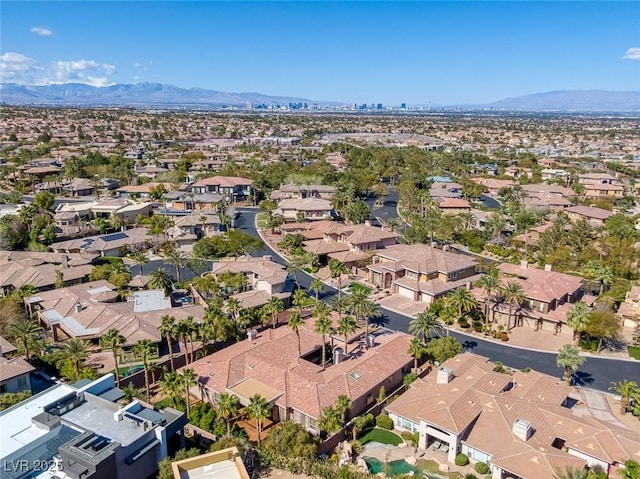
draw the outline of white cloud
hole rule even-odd
[[[108,78],[115,73],[116,68],[113,64],[101,63],[94,60],[87,60],[55,61],[45,66],[36,60],[19,53],[8,52],[0,56],[0,81],[31,85],[36,85],[70,83],[83,83],[95,86],[106,86],[114,83]]]
[[[49,29],[45,28],[46,27],[35,26],[30,29],[30,31],[37,34],[41,36],[50,36],[54,33]]]
[[[143,71],[147,71],[151,68],[152,64],[152,60],[147,63],[136,62],[133,64],[134,68],[142,69]]]
[[[625,59],[636,60],[640,60],[640,48],[629,48],[626,52],[622,58]]]

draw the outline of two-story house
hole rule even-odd
[[[620,305],[618,313],[622,319],[624,327],[635,328],[640,322],[640,286],[633,286],[630,291],[626,293],[625,300]]]
[[[305,221],[318,221],[332,218],[336,216],[333,210],[333,206],[329,200],[313,197],[308,197],[303,199],[299,198],[281,199],[278,204],[278,208],[272,213],[283,217],[285,221],[290,222],[297,221],[299,213],[303,213]]]
[[[414,300],[430,303],[455,289],[462,287],[470,287],[471,283],[482,276],[476,272],[476,261],[468,256],[455,253],[420,244],[409,245],[397,244],[386,248],[377,252],[373,259],[373,263],[368,266],[370,282],[382,288],[390,290],[394,293]]]
[[[17,348],[0,336],[0,395],[7,393],[14,393],[31,390],[30,373],[36,369],[21,357],[6,358],[5,353],[13,351]]]
[[[249,197],[253,196],[253,180],[240,177],[215,176],[202,179],[192,184],[190,188],[192,192],[199,194],[210,193],[219,193],[223,195],[227,201],[233,202],[246,201]]]
[[[291,184],[282,185],[279,189],[273,190],[270,196],[272,200],[279,201],[285,199],[293,199],[320,198],[326,200],[331,200],[336,191],[335,187],[328,185],[304,184],[301,185]]]

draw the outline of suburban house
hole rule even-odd
[[[210,209],[204,209],[188,215],[176,217],[174,221],[174,227],[169,230],[170,235],[174,238],[190,235],[194,241],[206,236],[214,236],[220,229],[220,219],[216,212]]]
[[[416,301],[430,303],[455,289],[462,287],[468,287],[482,276],[476,273],[476,261],[468,256],[455,253],[420,244],[407,245],[396,244],[379,251],[374,255],[372,264],[368,266],[369,273],[368,280],[375,285]]]
[[[307,239],[303,247],[306,251],[318,255],[321,264],[326,264],[329,259],[337,259],[349,267],[353,267],[358,263],[369,259],[376,251],[396,244],[399,235],[386,229],[372,226],[368,223],[353,225],[348,225],[332,222],[324,222],[319,224],[317,229],[307,231],[302,233]]]
[[[217,479],[251,479],[244,464],[241,455],[236,447],[232,447],[216,451],[177,461],[172,462],[171,466],[174,479],[195,479],[209,476],[213,476]]]
[[[315,332],[312,320],[307,320],[299,330],[301,355],[298,354],[298,336],[288,327],[249,332],[248,339],[231,345],[189,365],[199,376],[198,393],[203,399],[215,404],[223,393],[234,394],[245,407],[253,395],[260,394],[272,405],[271,419],[276,422],[290,419],[300,424],[313,434],[319,434],[318,420],[324,407],[333,406],[339,395],[345,395],[351,399],[350,417],[354,417],[374,405],[382,385],[389,395],[402,384],[404,375],[410,371],[414,359],[407,353],[411,336],[404,333],[379,329],[365,341],[361,339],[362,329],[347,339],[348,343],[344,345],[344,336],[336,335],[325,338],[333,344],[342,344],[333,348],[333,354],[327,355],[327,366],[323,370],[321,360],[322,336]],[[333,314],[330,319],[337,325],[337,315]]]
[[[158,330],[163,315],[173,315],[178,321],[192,315],[196,319],[203,319],[205,309],[200,305],[173,307],[171,301],[162,290],[144,290],[134,292],[127,301],[118,301],[119,297],[116,287],[104,280],[100,280],[74,286],[39,293],[23,300],[30,314],[35,314],[40,322],[46,329],[51,330],[55,341],[61,340],[65,337],[97,341],[108,329],[117,329],[126,339],[126,346],[131,346],[143,339],[148,339],[156,343],[164,342]]]
[[[589,172],[591,173],[578,174],[578,183],[582,185],[599,184],[597,185],[606,184],[614,185],[619,183],[618,179],[614,176],[607,173],[599,173]]]
[[[148,202],[136,202],[122,198],[117,199],[112,199],[91,201],[79,203],[60,203],[56,208],[54,218],[57,232],[68,235],[74,235],[82,232],[88,221],[97,218],[103,218],[108,219],[113,215],[119,219],[123,224],[133,224],[139,215],[146,217],[152,215],[152,203]]]
[[[144,478],[154,476],[159,464],[167,455],[170,443],[184,446],[184,426],[188,423],[185,414],[171,408],[158,411],[135,400],[123,406],[117,403],[125,394],[115,387],[114,375],[109,374],[93,381],[86,380],[74,385],[59,383],[0,413],[0,428],[3,432],[3,439],[0,443],[0,459],[7,467],[3,468],[3,479],[18,479],[28,477],[76,479],[115,479]]]
[[[87,253],[98,254],[102,256],[123,256],[123,250],[127,250],[137,251],[146,250],[153,238],[147,234],[148,228],[134,228],[129,230],[108,234],[91,236],[53,243],[50,246],[55,253]]]
[[[116,190],[117,195],[124,198],[133,196],[137,196],[141,198],[147,199],[151,197],[151,191],[156,188],[162,185],[165,191],[169,191],[172,189],[172,185],[168,183],[148,182],[150,183],[146,183],[138,185],[129,185],[118,188]]]
[[[31,390],[30,373],[36,369],[25,360],[20,357],[16,357],[9,359],[4,356],[5,352],[4,347],[0,352],[0,395],[7,393],[14,393]]]
[[[452,182],[434,182],[431,186],[429,191],[429,195],[438,203],[438,199],[457,198],[462,198],[462,187],[460,184]]]
[[[324,220],[335,216],[332,204],[329,200],[313,197],[308,197],[303,199],[297,198],[285,199],[281,199],[278,204],[278,208],[272,214],[282,216],[285,221],[297,221],[298,213],[303,213],[305,221],[313,221]]]
[[[565,209],[565,212],[573,222],[579,219],[586,219],[594,226],[602,226],[609,217],[614,214],[610,211],[599,208],[588,206],[573,206]]]
[[[624,186],[619,184],[613,184],[601,183],[595,184],[589,183],[591,184],[585,184],[583,185],[585,189],[583,195],[587,198],[597,198],[601,197],[614,198],[622,198],[624,195]]]
[[[553,271],[549,265],[543,270],[530,267],[526,261],[522,261],[520,265],[505,263],[498,265],[499,277],[504,285],[514,280],[522,286],[526,299],[521,306],[510,305],[493,296],[490,300],[490,318],[503,325],[508,329],[521,325],[526,322],[529,326],[539,329],[568,334],[572,333],[571,328],[561,328],[566,322],[566,315],[572,303],[582,300],[589,301],[589,296],[582,297],[583,278]],[[485,290],[475,287],[472,291],[477,300],[483,303],[487,300]]]
[[[97,255],[89,254],[73,254],[38,252],[10,251],[0,251],[0,293],[1,297],[26,285],[32,285],[40,291],[53,290],[57,282],[61,282],[66,286],[87,282]]]
[[[208,178],[202,179],[192,184],[190,188],[193,193],[201,194],[208,193],[218,193],[223,195],[227,201],[235,202],[242,201],[246,201],[249,197],[253,196],[253,180],[239,177],[214,176]]]
[[[397,429],[419,433],[419,448],[442,452],[452,464],[458,452],[466,454],[472,462],[483,462],[490,466],[492,479],[547,479],[555,476],[557,469],[563,470],[567,467],[582,469],[586,466],[602,466],[610,477],[616,477],[615,471],[625,460],[635,457],[640,449],[640,434],[617,424],[600,421],[575,404],[583,400],[581,391],[574,391],[556,378],[534,371],[526,372],[516,371],[511,375],[494,372],[495,364],[468,351],[445,362],[411,384],[410,389],[386,407]]]
[[[487,194],[490,196],[495,197],[499,196],[499,191],[504,188],[510,188],[514,187],[517,183],[512,180],[504,180],[489,178],[473,178],[472,181],[487,188]]]
[[[336,191],[335,187],[327,185],[305,184],[300,185],[292,184],[288,184],[286,185],[282,185],[279,189],[273,190],[270,196],[272,200],[278,201],[286,199],[320,198],[326,200],[330,200]]]
[[[187,214],[192,211],[197,210],[216,208],[217,205],[222,203],[225,198],[223,194],[219,193],[211,193],[195,194],[191,192],[177,191],[173,191],[165,194],[163,198],[164,200],[164,209],[163,214]]]
[[[635,328],[640,322],[640,286],[632,286],[631,290],[627,292],[624,302],[621,303],[617,313],[621,316],[623,322],[623,326],[631,328]]]
[[[565,184],[571,179],[571,174],[567,170],[561,169],[547,168],[541,169],[541,179],[544,181],[549,181],[554,182],[558,180],[562,180]]]
[[[471,211],[471,205],[468,201],[461,198],[436,198],[435,201],[437,205],[441,212],[445,215],[455,215],[463,213],[467,213]]]
[[[213,263],[211,272],[205,274],[216,276],[225,273],[235,273],[244,274],[247,279],[247,290],[231,296],[238,300],[243,308],[257,308],[267,303],[271,297],[276,297],[282,300],[285,306],[288,306],[293,289],[293,285],[288,279],[288,272],[284,266],[271,260],[270,256],[262,257],[240,257]],[[203,305],[205,299],[201,297]]]

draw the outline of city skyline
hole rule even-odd
[[[349,103],[424,104],[485,103],[503,98],[553,90],[598,89],[618,91],[638,90],[640,85],[640,32],[637,27],[640,4],[633,2],[342,2],[277,3],[269,2],[10,2],[2,2],[2,49],[0,53],[0,81],[24,84],[81,83],[102,86],[118,83],[156,82],[187,88],[195,87],[232,92],[252,92]]]

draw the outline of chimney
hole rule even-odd
[[[368,335],[367,338],[367,347],[370,348],[374,348],[375,346],[375,337],[372,335]]]
[[[544,270],[547,271],[552,271],[552,265],[550,264],[545,264]]]
[[[453,380],[454,376],[453,371],[451,368],[445,367],[440,367],[437,372],[437,384],[447,384]]]
[[[117,409],[119,410],[114,413],[114,421],[119,422],[123,420],[123,410],[121,409]]]
[[[523,259],[520,263],[520,267],[523,269],[527,269],[528,267],[528,261],[524,260]]]
[[[80,302],[78,301],[75,305],[76,314],[81,312],[83,308]]]
[[[343,349],[339,347],[335,347],[333,351],[333,361],[334,365],[339,364],[344,358],[344,351]]]
[[[369,219],[367,219],[366,221],[365,219],[364,225],[367,226],[371,226],[371,223]]]
[[[518,438],[525,442],[531,437],[533,433],[533,429],[530,422],[523,419],[516,419],[513,425],[512,429],[512,433]]]
[[[62,254],[61,257],[61,264],[63,268],[67,268],[69,267],[68,262],[68,257],[66,254]]]
[[[468,281],[465,283],[467,290],[471,291],[473,288],[473,283],[470,281]]]
[[[258,333],[256,329],[253,329],[247,332],[248,339],[250,342],[255,340],[257,336],[257,332]]]

